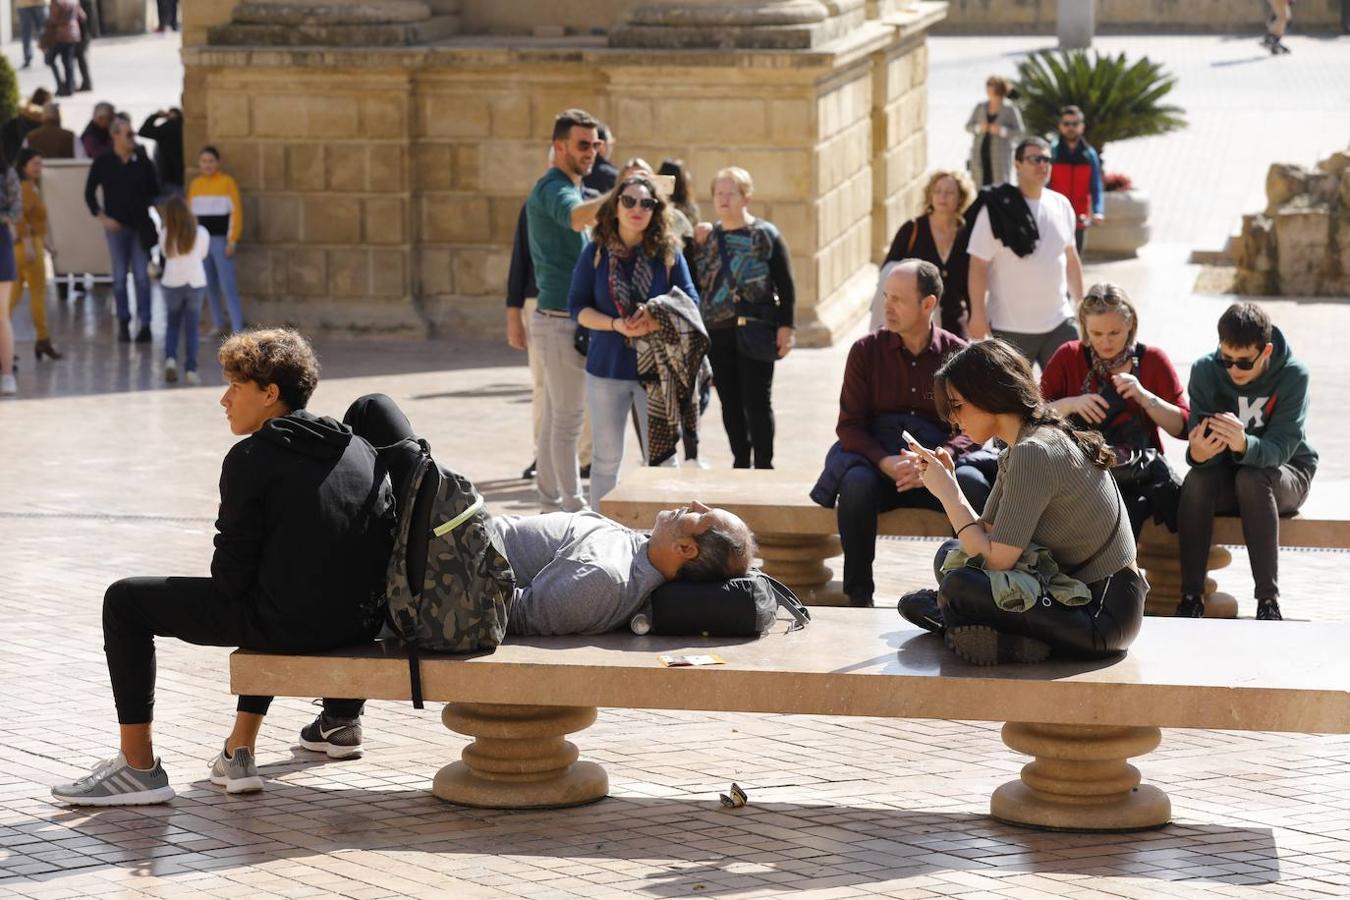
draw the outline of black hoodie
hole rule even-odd
[[[393,541],[394,503],[389,481],[371,445],[334,420],[301,410],[268,420],[260,430],[234,446],[223,462],[212,577],[223,591],[240,602],[252,625],[270,637],[285,637],[297,651],[328,648],[370,638],[379,626],[378,607]]]

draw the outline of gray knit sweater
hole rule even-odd
[[[1096,467],[1062,430],[1048,426],[1023,429],[1016,443],[1000,456],[997,479],[981,518],[991,524],[990,540],[1023,549],[1033,542],[1046,547],[1071,576],[1089,585],[1135,562],[1136,545],[1115,480],[1108,471]]]
[[[1012,182],[1012,163],[1015,146],[1024,137],[1024,125],[1020,111],[1012,102],[1005,100],[1000,109],[995,124],[1005,129],[1005,133],[990,135],[991,160],[993,167],[991,184],[995,185]],[[974,107],[965,128],[973,137],[967,166],[978,190],[981,185],[983,176],[980,148],[985,135],[977,132],[978,127],[986,122],[988,111],[988,102],[981,102]]]

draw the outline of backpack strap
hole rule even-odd
[[[811,618],[809,611],[791,589],[776,579],[760,571],[755,571],[757,575],[767,581],[775,594],[779,607],[787,610],[794,617],[794,625],[788,630],[793,631],[802,629],[810,622]]]
[[[411,695],[414,708],[419,710],[424,709],[420,671],[420,656],[418,648],[415,642],[405,642],[408,654]]]

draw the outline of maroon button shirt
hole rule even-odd
[[[872,420],[881,414],[904,413],[926,417],[946,430],[951,438],[944,444],[954,459],[976,448],[969,439],[953,430],[938,416],[934,396],[934,376],[945,360],[967,344],[963,339],[937,326],[932,326],[930,343],[917,356],[910,353],[898,334],[883,329],[859,339],[849,351],[840,401],[840,413],[836,432],[843,449],[866,456],[875,465],[890,453],[869,431]]]

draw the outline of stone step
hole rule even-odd
[[[369,48],[378,47],[413,46],[432,43],[458,34],[461,20],[458,13],[434,15],[424,21],[405,23],[333,24],[310,24],[280,27],[274,25],[234,23],[212,28],[208,31],[208,44],[220,46],[332,46]]]

